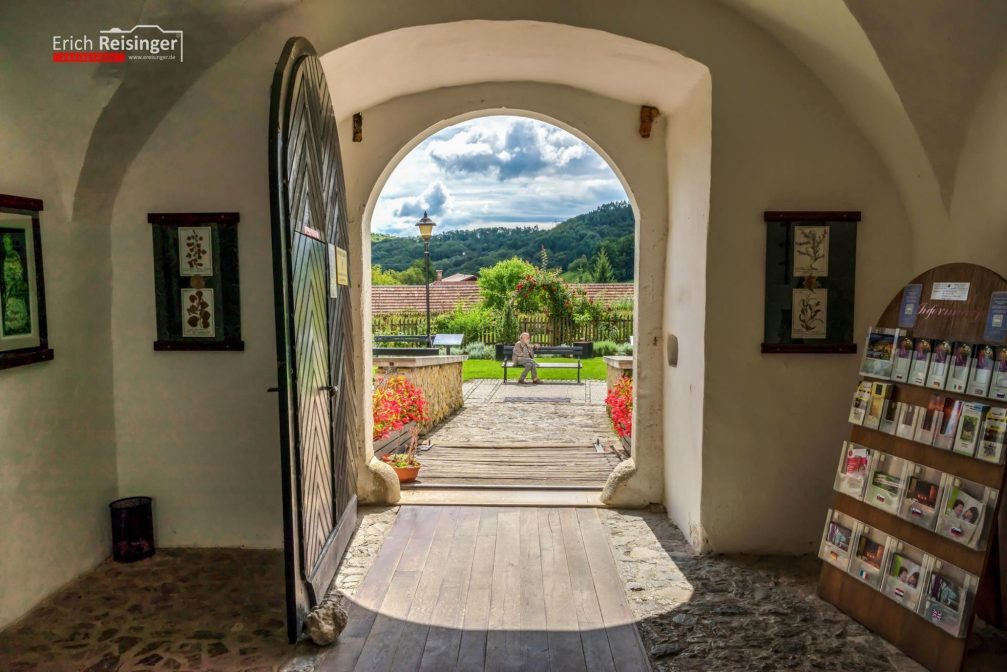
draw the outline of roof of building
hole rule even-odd
[[[445,277],[440,281],[444,282],[475,282],[478,276],[470,274],[457,273],[449,276]]]
[[[372,289],[372,310],[374,314],[386,314],[408,312],[421,312],[425,310],[425,294],[423,285],[374,285]],[[473,282],[442,282],[431,283],[430,290],[431,313],[441,313],[450,311],[460,304],[467,309],[480,301],[480,293],[478,285]],[[571,288],[583,290],[590,298],[607,304],[627,300],[632,300],[634,296],[634,283],[591,283],[589,284],[570,284]]]

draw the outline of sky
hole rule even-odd
[[[372,232],[399,235],[416,235],[415,222],[426,212],[438,225],[434,232],[492,226],[548,226],[593,209],[604,203],[628,200],[622,185],[605,160],[589,146],[567,131],[541,121],[511,116],[489,116],[468,121],[447,128],[429,137],[408,154],[394,170],[379,197],[372,220]]]

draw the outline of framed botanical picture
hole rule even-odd
[[[835,211],[829,212],[772,211],[763,213],[767,229],[764,339],[761,348],[763,353],[855,353],[857,349],[853,336],[853,318],[857,225],[860,220],[860,212]]]
[[[238,213],[150,213],[147,218],[153,229],[157,334],[153,349],[162,351],[197,350],[244,350],[241,333],[237,236]]]
[[[48,346],[40,223],[39,215],[43,208],[42,200],[0,194],[0,369],[54,359],[53,352]]]

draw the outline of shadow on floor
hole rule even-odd
[[[922,667],[815,594],[821,561],[812,556],[696,555],[680,532],[663,512],[607,511],[604,516],[612,546],[642,637],[656,669],[669,671],[808,670],[923,671]],[[977,622],[965,670],[975,672],[1001,672],[1007,668],[1007,634]]]
[[[292,657],[315,648],[307,643],[292,647],[287,643],[284,616],[283,556],[281,551],[229,549],[161,549],[153,558],[132,564],[105,563],[42,603],[16,624],[0,632],[0,669],[4,672],[129,672],[135,670],[275,670]]]

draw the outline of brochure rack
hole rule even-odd
[[[988,542],[982,550],[975,550],[845,494],[836,493],[834,509],[979,577],[974,610],[967,615],[966,638],[956,638],[849,573],[823,561],[818,588],[818,594],[934,672],[959,672],[967,652],[967,637],[976,614],[992,624],[1004,628],[1003,604],[1007,594],[1001,586],[1002,536],[998,534],[1007,466],[993,464],[863,426],[852,425],[851,442],[998,489],[1001,499],[996,503]],[[933,268],[912,280],[911,285],[922,285],[914,325],[902,324],[913,336],[986,344],[986,321],[992,293],[1007,291],[1007,280],[987,268],[969,264],[949,264]],[[893,380],[893,398],[925,408],[934,390]],[[900,314],[905,309],[900,291],[874,324],[883,328],[899,328]],[[990,403],[987,399],[948,390],[940,393],[960,400]],[[963,299],[964,284],[957,285],[957,295],[948,294],[942,283],[968,283],[967,297]],[[939,297],[952,296],[953,300],[932,299],[936,282]]]

